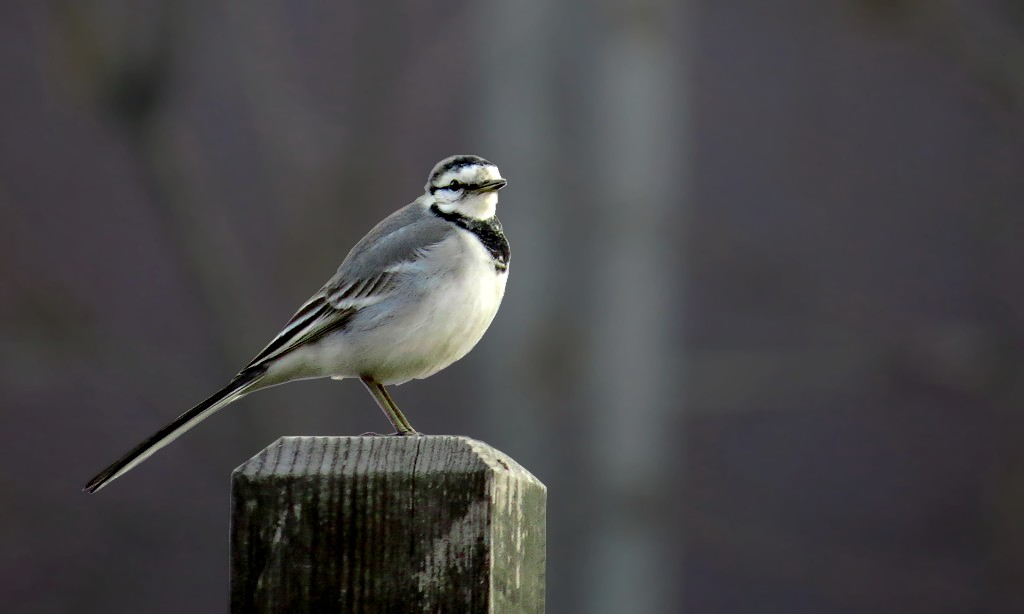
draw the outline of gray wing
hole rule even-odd
[[[402,265],[419,260],[428,248],[440,242],[454,232],[454,228],[418,203],[413,203],[395,212],[383,220],[358,242],[349,253],[334,276],[296,312],[280,332],[245,368],[249,368],[273,359],[301,345],[314,342],[335,331],[344,329],[358,310],[389,296]]]

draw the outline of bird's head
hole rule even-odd
[[[455,155],[440,161],[430,173],[425,189],[434,204],[445,213],[457,213],[473,219],[484,220],[494,216],[498,199],[497,191],[506,185],[506,180],[502,178],[497,167],[483,158],[472,155]]]

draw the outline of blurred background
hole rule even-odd
[[[496,162],[510,182],[498,209],[514,251],[508,294],[490,333],[467,358],[429,380],[403,385],[392,392],[418,430],[480,438],[514,457],[549,486],[548,611],[556,613],[697,613],[1024,612],[1024,209],[1024,4],[1015,0],[687,0],[374,3],[9,0],[0,5],[0,450],[0,574],[5,612],[212,612],[227,610],[229,473],[282,434],[358,434],[387,424],[358,382],[311,381],[262,392],[227,408],[95,497],[78,492],[86,480],[144,437],[224,384],[333,272],[350,247],[380,218],[417,197],[433,163],[452,153],[476,153]]]

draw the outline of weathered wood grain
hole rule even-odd
[[[284,437],[238,468],[233,475],[231,541],[231,609],[234,614],[261,612],[357,612],[532,613],[544,610],[546,487],[511,458],[476,440],[453,436],[422,436],[414,437]]]

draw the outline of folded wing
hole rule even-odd
[[[304,344],[314,342],[334,332],[344,329],[360,310],[390,296],[402,275],[403,265],[417,261],[433,246],[447,238],[455,230],[452,225],[432,214],[423,207],[415,203],[396,212],[381,222],[354,247],[340,267],[336,275],[295,313],[282,330],[245,368],[250,368],[268,362]]]

